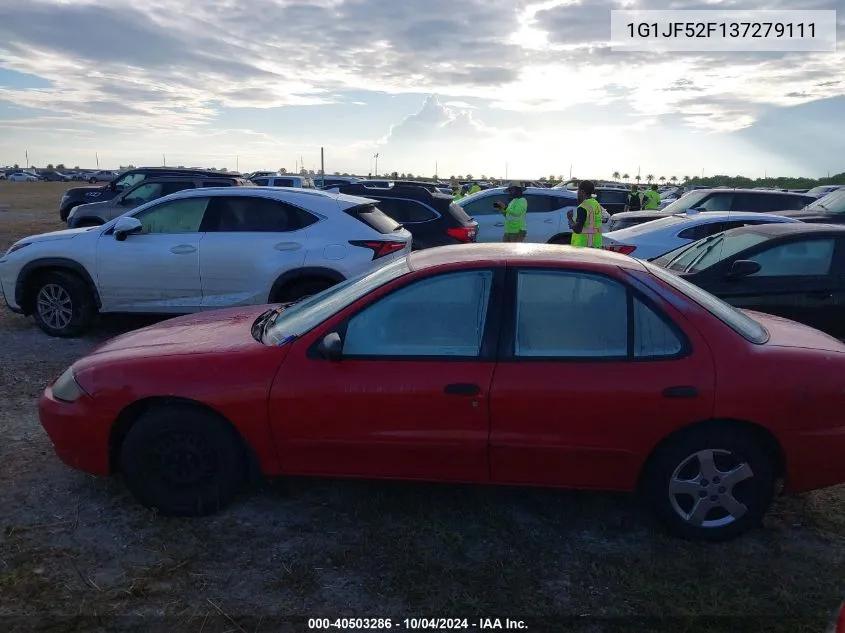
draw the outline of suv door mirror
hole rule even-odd
[[[317,350],[322,356],[328,360],[336,361],[342,359],[342,354],[343,344],[340,335],[336,332],[331,332],[325,336],[319,344]]]
[[[728,279],[740,279],[755,274],[761,270],[761,265],[757,262],[749,260],[738,260],[733,263],[727,276]]]
[[[135,233],[140,231],[142,227],[141,221],[134,217],[121,217],[115,223],[113,232],[114,236],[117,241],[124,241],[129,234]]]

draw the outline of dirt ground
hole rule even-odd
[[[99,341],[137,325],[127,320],[109,320],[85,340],[57,340],[40,334],[30,319],[0,311],[0,518],[0,628],[7,631],[305,631],[310,617],[392,618],[392,629],[405,629],[405,617],[493,618],[524,619],[529,631],[823,631],[832,611],[845,596],[845,487],[778,501],[763,528],[736,542],[718,545],[691,544],[667,538],[639,509],[635,498],[623,495],[354,481],[295,480],[273,483],[255,490],[215,517],[197,520],[163,519],[132,501],[119,479],[101,480],[72,471],[59,462],[36,417],[36,398],[46,383]],[[68,184],[0,182],[0,252],[25,234],[60,229],[57,201]]]

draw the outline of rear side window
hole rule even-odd
[[[383,212],[374,204],[365,204],[345,209],[344,212],[360,221],[382,234],[390,234],[400,229],[401,225]]]
[[[291,187],[295,186],[294,181],[289,178],[273,178],[273,186],[287,187]]]
[[[224,181],[205,181],[202,183],[202,187],[224,187],[233,186],[234,182],[222,180]],[[189,188],[193,185],[189,185],[182,188]]]
[[[797,210],[801,209],[815,201],[816,198],[799,196],[780,196],[781,200],[778,209],[787,210]]]
[[[163,183],[162,188],[161,195],[163,196],[171,194],[176,192],[194,188],[194,184],[193,181],[179,181],[177,182],[169,182]]]
[[[423,223],[435,219],[437,216],[436,212],[417,201],[400,199],[390,199],[388,198],[379,200],[378,207],[381,211],[401,224]]]
[[[628,192],[620,190],[599,190],[597,193],[597,199],[602,204],[627,204]]]
[[[261,197],[233,196],[231,197],[215,197],[211,199],[207,212],[209,231],[226,232],[290,232],[299,230],[317,222],[317,218],[306,211],[280,201]]]
[[[535,195],[530,194],[525,196],[527,203],[527,207],[528,213],[548,213],[557,207],[553,204],[555,201],[551,196]]]
[[[265,177],[261,178],[256,178],[252,179],[252,181],[255,185],[260,186],[269,186],[269,179]]]

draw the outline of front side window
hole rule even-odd
[[[733,194],[727,193],[712,193],[698,204],[688,208],[697,208],[706,211],[728,211],[732,209]]]
[[[260,177],[262,178],[253,178],[252,181],[255,185],[260,186],[269,186],[270,180],[271,179],[264,177]]]
[[[499,202],[507,205],[510,199],[506,194],[494,194],[471,200],[461,205],[469,216],[496,215],[500,214],[500,211],[494,207],[494,203]]]
[[[141,233],[193,233],[199,231],[209,202],[209,198],[188,198],[186,199],[164,202],[142,212],[135,216],[142,224]]]
[[[115,183],[115,188],[118,190],[124,190],[132,187],[139,183],[145,179],[145,175],[141,173],[130,173],[118,179]]]
[[[147,183],[138,187],[126,195],[122,202],[125,205],[138,205],[162,196],[162,183]]]
[[[524,196],[527,203],[527,213],[548,213],[556,208],[555,199],[551,196],[538,195],[534,194],[531,194]]]
[[[493,276],[490,270],[452,273],[421,280],[390,294],[364,309],[349,321],[343,341],[343,356],[410,357],[477,357],[481,349]]]
[[[752,276],[758,277],[785,276],[824,276],[829,273],[832,262],[835,246],[835,239],[817,239],[792,242],[775,246],[748,258],[762,265],[760,270]]]

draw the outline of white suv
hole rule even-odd
[[[51,336],[76,337],[91,325],[97,313],[181,314],[232,306],[294,301],[411,252],[411,234],[375,206],[374,200],[313,190],[254,187],[190,189],[159,198],[100,226],[59,231],[26,238],[15,243],[0,259],[0,287],[10,310],[33,316],[41,329]]]

